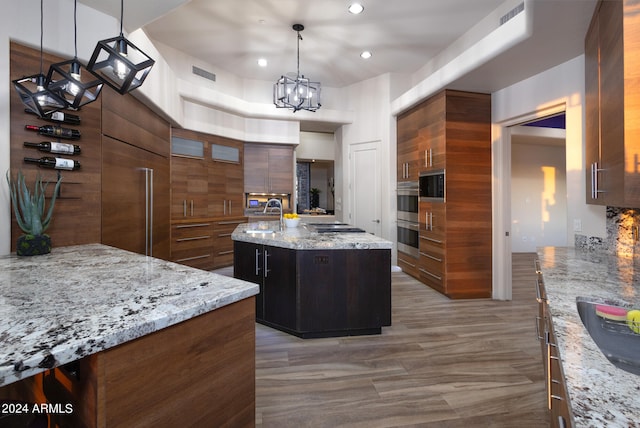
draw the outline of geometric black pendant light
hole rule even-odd
[[[97,100],[103,86],[103,82],[87,70],[77,57],[77,0],[74,0],[74,43],[75,53],[73,59],[51,65],[47,77],[48,88],[57,95],[65,100],[69,108],[76,110],[87,104]],[[86,70],[82,74],[82,69]]]
[[[116,37],[99,41],[87,66],[88,70],[122,95],[141,86],[155,62],[122,35],[124,0],[121,0],[120,35]]]
[[[43,0],[41,0],[40,5],[40,73],[14,80],[12,82],[22,102],[27,108],[27,109],[41,117],[45,117],[56,111],[67,108],[67,104],[65,100],[47,88],[46,76],[43,73]]]

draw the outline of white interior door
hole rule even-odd
[[[380,236],[381,232],[381,199],[380,195],[381,185],[381,177],[379,153],[379,141],[351,145],[349,156],[351,166],[350,171],[350,196],[351,202],[350,206],[349,223],[370,233]]]

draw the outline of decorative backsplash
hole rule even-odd
[[[598,237],[588,237],[584,235],[575,234],[575,247],[589,250],[606,251],[607,253],[630,257],[636,255],[640,255],[640,246],[638,232],[638,228],[640,224],[640,210],[632,208],[607,207],[606,212],[606,228],[607,234],[606,241]]]

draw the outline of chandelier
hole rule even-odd
[[[321,86],[320,82],[314,82],[300,74],[300,40],[302,40],[300,32],[304,30],[304,26],[300,24],[295,24],[291,27],[297,32],[297,73],[295,79],[283,75],[274,83],[273,90],[273,102],[277,108],[285,108],[292,109],[294,113],[299,110],[306,110],[314,112],[321,107],[320,98],[321,90]]]

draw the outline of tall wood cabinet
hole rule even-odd
[[[245,152],[244,187],[245,193],[274,193],[293,194],[293,176],[294,158],[293,147],[289,145],[245,143]]]
[[[168,260],[170,253],[169,228],[169,124],[154,113],[131,95],[122,96],[109,88],[104,88],[101,95],[102,109],[102,243],[128,250]]]
[[[242,142],[226,138],[183,129],[172,129],[171,175],[171,260],[206,270],[233,265],[233,243],[230,235],[238,224],[246,222],[243,212],[243,189],[244,185],[243,164],[244,151]]]
[[[636,207],[640,206],[640,132],[640,94],[637,89],[640,84],[640,35],[636,30],[640,25],[640,16],[634,1],[601,1],[596,7],[593,18],[585,39],[586,139],[585,165],[586,169],[586,201],[591,204]]]
[[[403,151],[406,143],[419,149],[413,156],[417,161],[417,175],[437,169],[445,170],[445,201],[421,200],[419,207],[419,258],[414,260],[417,268],[406,271],[426,284],[451,298],[489,298],[492,292],[491,181],[491,95],[445,90],[398,117],[398,148]],[[405,265],[412,265],[410,256],[399,252],[398,259]],[[399,162],[398,180],[402,175],[402,162]],[[411,132],[405,132],[405,127],[409,128]]]

